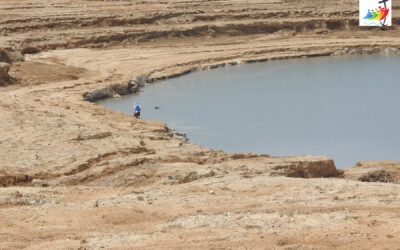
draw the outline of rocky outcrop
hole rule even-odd
[[[14,80],[10,77],[8,73],[10,69],[10,64],[2,62],[0,62],[0,86],[4,86],[13,83]]]
[[[14,79],[9,75],[9,71],[13,62],[23,61],[25,59],[24,58],[20,52],[17,52],[1,48],[0,49],[0,86],[4,86],[10,84],[14,82]]]
[[[119,95],[125,95],[129,94],[136,93],[139,91],[139,84],[134,81],[129,81],[129,82],[125,84],[119,83],[111,85],[112,90]]]
[[[285,164],[281,166],[280,165],[273,168],[272,175],[281,175],[289,177],[306,178],[314,178],[325,177],[323,178],[332,177],[336,177],[342,174],[342,171],[336,169],[333,159],[325,158],[327,159],[323,159],[315,161],[309,160],[311,161],[303,161],[295,162],[291,164]]]
[[[129,82],[125,83],[118,83],[103,87],[98,88],[91,91],[92,92],[87,92],[83,94],[84,99],[91,102],[107,98],[116,97],[124,95],[131,94],[139,92],[140,88],[144,87],[147,81],[147,76],[143,75],[138,76],[134,77]]]
[[[111,86],[111,87],[114,92],[120,95],[125,95],[131,93],[130,88],[128,84],[124,84],[118,83]]]
[[[0,62],[3,62],[11,64],[11,63],[20,61],[24,61],[24,58],[20,51],[13,51],[5,49],[0,48]]]
[[[128,83],[132,84],[135,84],[140,88],[144,87],[147,81],[148,80],[146,75],[138,75],[140,76],[136,76],[132,78],[132,80]]]
[[[101,87],[96,89],[95,89],[90,92],[87,92],[83,94],[84,99],[91,102],[95,102],[94,101],[103,99],[113,97],[113,91],[111,87]]]

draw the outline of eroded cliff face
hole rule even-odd
[[[111,89],[111,95],[137,91],[140,86],[135,81],[128,85],[133,76],[147,75],[147,84],[189,72],[242,63],[310,56],[368,53],[397,53],[400,46],[397,11],[393,13],[394,28],[366,29],[357,27],[358,1],[155,1],[77,1],[69,2],[32,0],[20,2],[2,1],[0,27],[0,55],[1,67],[0,79],[8,85],[11,78],[14,84],[0,89],[0,183],[3,187],[0,192],[0,248],[146,248],[312,248],[396,248],[399,244],[399,208],[400,185],[393,183],[363,183],[358,178],[383,165],[397,182],[398,164],[366,163],[343,172],[336,169],[332,159],[322,156],[279,157],[241,153],[231,155],[187,142],[176,137],[166,124],[133,118],[86,101],[82,95],[90,97],[95,89]]]

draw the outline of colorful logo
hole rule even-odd
[[[391,26],[391,17],[390,4],[389,0],[382,0],[378,2],[375,0],[360,0],[360,26]],[[377,6],[374,8],[370,8],[374,5]],[[383,6],[379,5],[383,4]]]

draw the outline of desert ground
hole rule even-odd
[[[400,249],[400,162],[383,160],[376,162],[360,161],[356,166],[343,170],[335,169],[334,160],[324,156],[286,156],[255,155],[247,152],[230,154],[193,144],[180,138],[164,123],[134,118],[87,101],[84,97],[101,87],[124,86],[135,76],[146,75],[148,84],[163,84],[162,80],[190,72],[233,64],[301,57],[349,55],[363,53],[400,54],[400,2],[393,2],[393,27],[358,27],[358,1],[329,0],[221,0],[109,1],[83,0],[0,0],[0,186],[0,249],[311,249]],[[385,170],[374,177],[371,172]]]

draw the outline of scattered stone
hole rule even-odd
[[[398,48],[386,48],[384,49],[383,49],[382,53],[385,54],[398,54],[400,51]]]
[[[159,106],[155,106],[155,107],[153,108],[157,110],[161,108]]]
[[[214,190],[210,190],[209,193],[210,194],[214,195],[215,193],[215,191]]]

